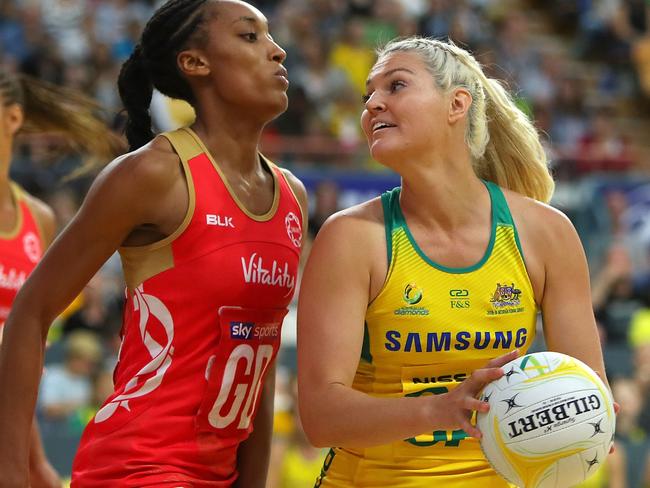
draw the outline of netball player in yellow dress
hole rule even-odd
[[[415,38],[388,43],[368,77],[366,102],[361,121],[373,158],[402,175],[402,186],[368,202],[336,214],[324,225],[314,244],[301,286],[298,333],[300,409],[306,433],[315,445],[332,447],[316,487],[503,487],[509,485],[493,471],[479,449],[479,432],[470,420],[474,412],[488,408],[475,398],[485,383],[510,372],[499,367],[526,351],[533,342],[538,311],[542,314],[547,348],[577,357],[604,376],[604,368],[591,305],[587,264],[579,239],[568,218],[547,205],[554,186],[537,132],[498,82],[487,78],[473,56],[451,43]]]

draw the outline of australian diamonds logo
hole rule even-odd
[[[521,305],[520,296],[522,292],[514,286],[514,282],[509,285],[505,284],[497,283],[496,289],[491,298],[492,309],[487,311],[488,315],[498,315],[502,314],[522,312],[525,309],[519,305]]]
[[[414,305],[418,303],[422,300],[423,292],[415,283],[411,283],[406,285],[403,296],[405,302],[410,305]]]
[[[416,283],[412,282],[407,284],[404,289],[403,295],[403,299],[407,306],[399,308],[394,311],[395,315],[415,315],[420,316],[425,315],[429,315],[429,309],[419,306],[414,306],[420,303],[423,298],[423,289],[419,287]]]

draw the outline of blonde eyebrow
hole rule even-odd
[[[389,70],[381,75],[382,78],[385,78],[391,75],[396,72],[403,71],[407,72],[411,74],[415,74],[413,71],[407,68],[403,67],[400,67]],[[366,79],[366,86],[368,86],[371,82],[371,78]]]

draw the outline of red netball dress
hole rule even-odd
[[[193,130],[183,129],[165,135],[181,158],[189,189],[189,208],[183,223],[173,235],[149,246],[120,249],[127,286],[122,345],[115,373],[115,393],[109,397],[85,430],[73,467],[72,487],[228,487],[236,480],[236,448],[251,432],[265,375],[278,351],[282,321],[295,290],[302,233],[301,207],[280,169],[263,159],[274,179],[274,197],[271,209],[263,216],[249,213],[231,192],[217,165]]]
[[[23,284],[42,256],[42,240],[40,230],[34,217],[24,197],[22,190],[15,183],[10,183],[12,193],[17,209],[17,216],[14,228],[6,233],[0,233],[0,328],[4,325],[14,300],[18,291]]]

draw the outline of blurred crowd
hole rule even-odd
[[[419,35],[448,38],[472,51],[491,75],[507,82],[521,108],[537,122],[558,183],[554,204],[569,215],[582,237],[592,273],[593,300],[611,383],[623,410],[619,418],[617,454],[593,486],[623,486],[650,486],[650,413],[650,147],[647,136],[650,129],[650,1],[641,0],[265,0],[252,2],[268,16],[272,36],[287,52],[286,66],[290,76],[289,109],[266,130],[262,149],[280,164],[291,168],[299,177],[302,171],[321,171],[324,177],[309,187],[311,202],[310,231],[312,238],[329,215],[355,199],[346,194],[345,185],[330,178],[331,171],[376,173],[384,170],[369,159],[359,124],[366,76],[374,61],[374,48],[397,36]],[[123,122],[115,83],[121,64],[130,54],[148,17],[161,2],[154,0],[3,0],[0,4],[0,69],[26,73],[91,94],[103,105],[110,126],[120,132]],[[38,409],[47,450],[59,470],[66,472],[83,427],[112,389],[111,374],[119,349],[123,285],[119,260],[113,256],[52,327]],[[20,138],[11,176],[54,208],[61,229],[73,217],[93,175],[68,179],[83,157],[69,152],[54,133]],[[300,427],[295,401],[295,314],[290,314],[280,361],[276,405],[277,414],[270,488],[311,486],[326,453],[309,446]],[[191,109],[157,96],[151,109],[158,131],[192,119]],[[615,484],[625,472],[626,484]]]

